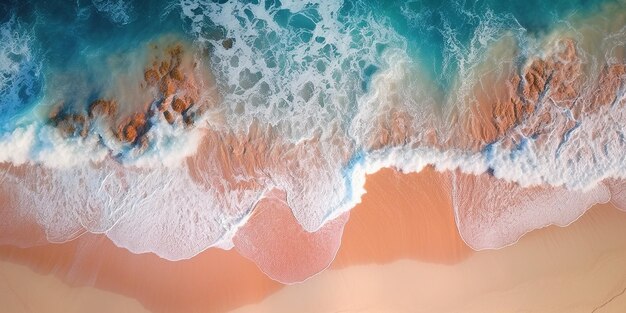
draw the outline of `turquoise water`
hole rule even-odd
[[[571,1],[566,0],[550,1],[535,0],[529,1],[503,1],[493,0],[475,1],[459,0],[455,1],[416,0],[412,1],[372,1],[373,12],[379,12],[388,19],[393,28],[406,39],[413,57],[423,64],[423,69],[429,72],[438,85],[445,89],[455,77],[459,68],[458,60],[470,53],[472,39],[482,31],[481,26],[494,27],[492,36],[496,39],[507,31],[512,32],[521,39],[519,44],[523,45],[524,36],[537,36],[547,33],[555,26],[561,24],[569,17],[574,14],[585,16],[597,12],[604,4],[614,2],[601,0],[585,1],[587,0]],[[457,47],[460,51],[451,51]],[[483,46],[489,46],[486,41]]]
[[[511,31],[522,37],[546,32],[572,14],[594,14],[606,1],[418,1],[344,1],[335,19],[342,25],[334,31],[350,31],[375,26],[363,21],[366,16],[374,16],[374,20],[381,21],[379,27],[389,27],[399,36],[395,39],[370,42],[364,37],[371,34],[349,34],[354,44],[375,44],[374,56],[355,60],[341,54],[332,43],[308,58],[304,56],[304,69],[293,71],[294,62],[290,62],[297,47],[305,48],[313,43],[324,43],[328,38],[312,35],[322,19],[320,12],[325,8],[312,2],[299,12],[292,12],[279,1],[264,1],[263,5],[273,16],[273,20],[291,36],[279,46],[272,44],[280,35],[272,30],[248,8],[233,13],[240,26],[255,19],[256,37],[251,44],[252,52],[265,60],[268,68],[277,68],[271,74],[288,77],[292,74],[300,75],[308,68],[314,67],[322,72],[328,65],[324,59],[347,57],[340,70],[351,80],[359,80],[352,86],[343,86],[353,91],[346,95],[353,112],[356,97],[367,90],[372,76],[380,69],[382,53],[402,41],[406,44],[406,51],[436,83],[444,91],[456,77],[462,58],[472,50],[472,40],[483,31],[492,41],[501,36],[498,32]],[[188,40],[223,40],[229,32],[237,31],[206,18],[202,20],[202,33],[193,32],[189,16],[181,13],[181,7],[175,1],[13,1],[3,5],[0,22],[5,25],[12,21],[13,26],[30,38],[29,46],[30,56],[14,56],[10,59],[23,65],[3,87],[2,114],[5,120],[37,102],[45,91],[46,81],[62,71],[80,71],[93,87],[95,97],[110,83],[97,71],[90,73],[87,69],[100,66],[86,63],[128,50],[167,33],[172,33]],[[285,91],[280,100],[282,106],[296,106],[293,102],[297,96]],[[344,84],[342,78],[334,77],[324,82],[312,82],[314,87],[326,88],[328,83]],[[214,63],[216,76],[234,74]],[[321,92],[318,102],[321,106],[330,101],[329,95]],[[279,87],[263,84],[265,92],[281,92]],[[194,13],[211,15],[198,7]],[[9,97],[9,93],[17,94],[18,98]],[[257,0],[242,3],[257,4]]]
[[[12,53],[8,53],[9,59],[16,62],[6,67],[20,67],[17,71],[9,71],[7,83],[10,88],[2,87],[0,105],[6,124],[17,115],[29,111],[32,105],[42,102],[43,95],[58,92],[49,89],[60,87],[53,83],[60,75],[73,76],[89,89],[78,91],[72,88],[72,83],[65,82],[62,89],[69,89],[61,95],[68,104],[79,99],[73,99],[77,93],[86,93],[90,95],[86,102],[95,99],[111,85],[114,77],[102,74],[108,72],[106,58],[117,53],[123,53],[140,47],[147,42],[165,34],[171,33],[183,38],[191,39],[184,30],[184,26],[178,13],[174,11],[168,12],[167,3],[147,2],[140,5],[128,2],[117,15],[113,13],[99,10],[95,5],[87,1],[15,1],[5,4],[1,11],[0,21],[8,33],[5,45],[26,42],[28,46],[21,55],[11,57]],[[12,88],[20,91],[11,96]]]

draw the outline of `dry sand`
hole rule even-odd
[[[346,213],[331,221],[315,232],[306,232],[295,218],[286,202],[286,194],[278,191],[273,191],[258,202],[254,209],[254,213],[237,232],[233,239],[234,246],[237,252],[253,261],[261,270],[274,280],[285,283],[294,283],[301,282],[313,275],[327,268],[333,260],[341,244],[341,235],[350,214]]]

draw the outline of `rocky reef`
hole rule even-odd
[[[132,93],[141,95],[149,100],[145,103],[124,103],[114,95],[95,99],[83,106],[61,104],[54,106],[48,115],[48,123],[58,129],[64,137],[86,137],[93,133],[103,136],[102,132],[110,132],[119,143],[134,148],[145,149],[150,143],[149,132],[155,123],[165,122],[173,126],[191,127],[206,109],[200,103],[201,94],[199,81],[206,79],[196,70],[197,64],[189,46],[180,42],[171,42],[165,45],[158,43],[152,43],[148,45],[149,53],[152,57],[143,70],[143,81],[137,82],[136,90],[131,90]]]

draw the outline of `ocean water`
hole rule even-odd
[[[528,231],[551,224],[568,225],[593,204],[612,200],[620,206],[626,167],[624,80],[626,76],[626,1],[196,1],[154,1],[96,0],[67,2],[16,1],[0,4],[0,195],[4,195],[2,228],[17,227],[22,220],[34,221],[44,229],[48,241],[64,242],[85,232],[104,233],[118,245],[136,253],[151,252],[171,260],[187,259],[210,247],[232,248],[232,238],[250,216],[257,202],[273,190],[282,190],[297,222],[308,232],[315,232],[356,205],[364,192],[365,175],[386,166],[410,173],[432,164],[438,171],[453,171],[453,200],[460,234],[473,249],[499,248],[511,244]]]

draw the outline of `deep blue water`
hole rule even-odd
[[[4,75],[8,77],[0,93],[0,122],[6,125],[12,118],[38,101],[45,92],[46,81],[52,79],[60,71],[84,71],[85,80],[93,80],[95,95],[99,93],[97,81],[102,78],[100,73],[88,73],[93,64],[87,64],[102,55],[103,61],[108,55],[134,49],[143,43],[167,33],[171,33],[191,41],[195,39],[190,30],[189,18],[183,17],[176,3],[167,1],[29,1],[13,0],[0,4],[0,22],[4,25],[13,21],[12,31],[22,32],[33,38],[30,44],[30,60],[23,55],[12,55],[8,58],[20,63],[18,72]],[[364,1],[346,0],[336,18],[342,23],[358,23],[353,27],[359,27],[359,15],[373,15],[392,28],[405,40],[409,54],[433,79],[444,92],[459,70],[459,60],[470,51],[470,43],[482,26],[488,23],[497,29],[508,30],[521,36],[545,33],[571,14],[590,14],[597,11],[605,1],[596,0],[516,1],[483,0],[471,1],[443,1],[425,0],[403,1]],[[294,29],[299,35],[294,43],[323,42],[325,37],[312,38],[311,33],[321,17],[314,4],[303,12],[292,12],[280,8],[282,4],[277,0],[266,0],[265,8],[277,8],[274,19],[281,27]],[[373,75],[379,70],[380,64],[363,62],[354,76],[360,80],[360,89],[366,90]],[[212,22],[208,19],[204,38],[221,39],[227,31],[223,26],[211,26]],[[271,43],[275,34],[262,32],[263,24],[256,24],[259,29],[258,48]],[[267,57],[269,65],[280,67],[290,66],[285,59],[270,53]],[[6,96],[11,92],[19,94],[19,100]],[[381,45],[376,48],[380,53],[389,47]],[[243,12],[242,17],[252,17],[252,12]],[[312,60],[310,66],[325,66]]]

